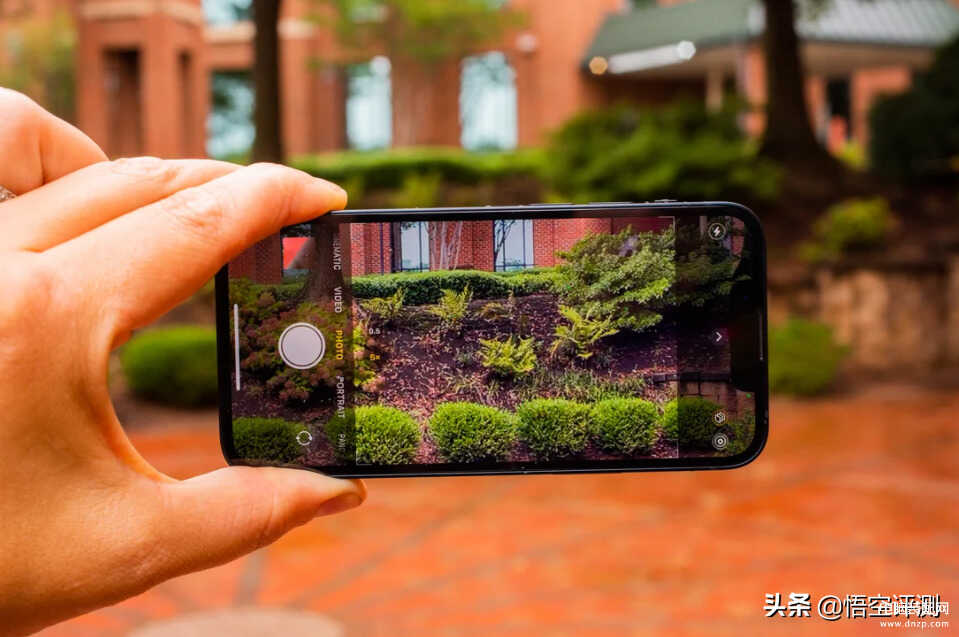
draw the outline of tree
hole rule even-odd
[[[433,96],[424,89],[442,64],[459,58],[496,39],[509,27],[519,23],[520,14],[499,7],[490,0],[322,0],[316,0],[332,10],[319,19],[331,25],[341,45],[358,55],[369,57],[371,50],[389,57],[393,71],[394,145],[416,144],[421,138],[421,124],[426,119]],[[444,90],[456,90],[453,86]]]
[[[765,11],[765,25],[763,44],[767,92],[766,113],[766,125],[760,151],[766,156],[789,163],[838,165],[816,138],[813,132],[805,100],[805,76],[800,53],[800,45],[795,25],[796,17],[796,4],[791,0],[763,0]],[[809,0],[811,9],[821,8],[826,0]]]
[[[278,22],[282,0],[252,0],[252,11],[255,28],[254,47],[253,81],[255,98],[254,105],[254,120],[255,134],[252,152],[252,160],[282,163],[284,159],[284,152],[282,136],[280,81]]]
[[[68,121],[73,121],[75,106],[75,84],[76,32],[71,18],[66,11],[57,10],[52,17],[31,17],[32,8],[28,7],[22,11],[26,17],[8,28],[4,35],[5,55],[0,55],[0,60],[6,58],[0,69],[0,85],[17,90],[30,96],[52,113]]]

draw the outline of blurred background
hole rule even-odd
[[[345,186],[352,207],[726,198],[747,204],[761,217],[769,238],[772,414],[769,447],[755,464],[732,472],[661,475],[506,477],[372,481],[369,502],[360,510],[313,522],[270,547],[221,568],[174,580],[131,600],[47,630],[46,635],[526,635],[873,634],[881,629],[875,619],[765,618],[764,594],[936,594],[958,602],[959,241],[959,1],[936,0],[211,0],[0,0],[0,85],[20,90],[87,132],[111,156],[210,157],[284,162]],[[222,465],[217,439],[212,284],[119,351],[110,374],[118,412],[138,448],[163,471],[182,478]]]

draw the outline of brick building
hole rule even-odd
[[[717,106],[731,89],[759,108],[765,100],[764,72],[759,40],[764,20],[759,0],[708,0],[644,2],[621,0],[510,0],[509,5],[525,14],[524,25],[488,48],[501,52],[510,69],[514,91],[515,143],[521,146],[540,144],[546,134],[578,110],[622,99],[657,103],[684,94]],[[199,0],[54,0],[72,5],[78,22],[78,124],[112,155],[145,153],[163,156],[203,156],[212,74],[251,68],[253,27],[247,20],[208,26]],[[910,84],[912,72],[928,63],[933,50],[959,30],[959,0],[833,0],[823,11],[798,23],[808,75],[807,95],[812,118],[821,138],[834,144],[849,138],[865,142],[867,109],[879,93],[901,90]],[[310,18],[310,0],[285,0],[280,25],[285,147],[292,155],[347,147],[348,63],[359,62],[340,51],[331,33]],[[412,132],[395,129],[391,144],[460,145],[462,138],[459,90],[464,66],[452,59],[429,78],[408,78],[395,68],[388,77],[394,95],[407,94],[410,82],[426,104],[422,124]],[[760,109],[743,124],[754,134],[762,129]],[[395,125],[400,104],[388,115]]]

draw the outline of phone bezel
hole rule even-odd
[[[403,477],[553,473],[593,473],[728,469],[740,467],[753,461],[762,452],[768,437],[768,355],[766,285],[766,242],[759,219],[748,207],[732,202],[663,202],[650,203],[539,204],[502,206],[399,209],[346,210],[329,213],[330,222],[343,223],[410,221],[478,221],[505,218],[542,219],[596,218],[622,216],[643,216],[714,215],[731,216],[741,220],[750,234],[756,293],[750,312],[759,312],[757,331],[747,336],[759,341],[756,385],[753,390],[756,412],[755,434],[749,447],[740,454],[724,457],[640,458],[620,460],[579,460],[555,461],[548,464],[535,462],[323,467],[279,463],[271,466],[286,466],[346,478]],[[220,443],[227,464],[263,466],[237,457],[232,438],[232,399],[231,372],[234,360],[229,310],[228,266],[224,265],[215,278]]]

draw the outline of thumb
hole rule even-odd
[[[229,467],[179,482],[161,484],[164,519],[159,520],[159,560],[153,575],[159,580],[219,565],[273,542],[290,530],[318,516],[333,514],[358,506],[367,496],[362,481],[343,480],[301,470],[269,467]]]

